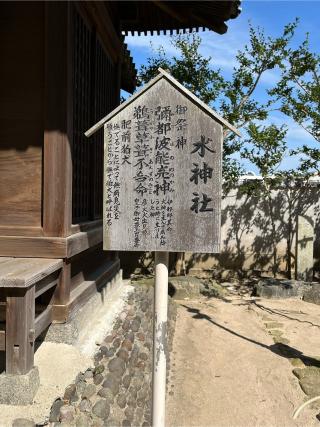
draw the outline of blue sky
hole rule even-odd
[[[293,41],[292,46],[297,46],[304,39],[305,33],[310,32],[310,44],[313,51],[320,52],[320,1],[262,1],[249,0],[242,2],[242,11],[238,19],[227,21],[228,32],[222,36],[210,31],[200,32],[203,42],[200,50],[204,56],[212,56],[215,66],[220,67],[226,77],[231,75],[236,53],[248,42],[249,36],[248,30],[249,20],[254,27],[259,26],[265,29],[266,34],[273,36],[280,35],[284,26],[298,17],[300,22]],[[154,48],[162,44],[169,56],[176,53],[170,42],[170,36],[161,35],[159,36],[129,36],[125,38],[137,68],[146,62],[147,58],[152,55],[151,42]],[[294,148],[300,145],[305,144],[316,147],[317,143],[301,128],[291,120],[277,112],[270,115],[267,123],[286,124],[289,128],[287,139],[289,147]],[[257,97],[263,99],[266,90],[277,82],[279,74],[276,69],[267,73],[263,79]],[[282,163],[281,168],[286,169],[295,167],[298,159],[286,158]],[[245,169],[257,172],[251,164],[243,163]]]

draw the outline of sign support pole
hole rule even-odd
[[[155,252],[155,275],[154,298],[154,332],[153,355],[153,387],[152,410],[152,427],[165,427],[165,408],[166,386],[166,374],[167,352],[167,323],[168,301],[168,266],[169,252]]]

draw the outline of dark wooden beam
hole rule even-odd
[[[185,15],[184,17],[183,15],[186,7],[182,8],[180,6],[180,13],[172,7],[169,2],[164,2],[160,0],[152,0],[152,4],[153,2],[157,7],[176,20],[181,23],[185,23],[186,21]],[[165,22],[164,24],[164,29],[165,27]]]
[[[195,26],[203,26],[209,29],[214,31],[219,34],[224,34],[226,33],[228,28],[226,24],[222,21],[218,19],[210,18],[204,16],[198,12],[190,12],[190,16],[194,18],[195,22]]]

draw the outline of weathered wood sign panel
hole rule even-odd
[[[214,113],[181,86],[166,72],[154,79],[155,83],[149,83],[149,87],[133,97],[134,99],[119,107],[104,123],[105,147],[104,172],[104,249],[109,250],[163,251],[187,251],[213,253],[220,252],[220,217],[222,150],[222,124],[210,112]]]

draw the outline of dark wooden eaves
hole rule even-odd
[[[167,34],[171,34],[175,32],[191,32],[192,30],[207,29],[215,31],[216,33],[223,34],[227,31],[226,21],[236,18],[240,13],[240,0],[190,1],[170,1],[154,0],[152,1],[124,1],[118,2],[118,15],[120,22],[120,29],[125,35],[137,33],[139,35],[148,33],[155,34],[159,34],[163,32]]]

